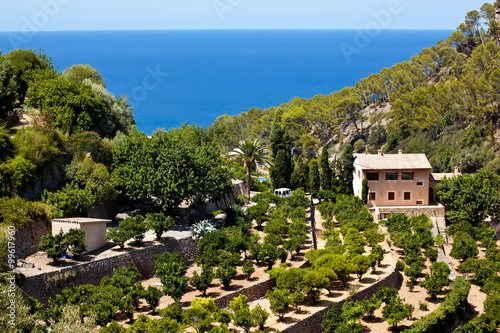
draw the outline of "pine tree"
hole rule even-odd
[[[329,156],[327,146],[325,146],[327,145],[323,146],[322,153],[320,158],[321,178],[321,188],[324,190],[332,191],[332,171],[329,165]]]
[[[274,122],[271,131],[269,139],[270,141],[270,146],[272,153],[272,158],[275,159],[280,149],[288,152],[290,152],[291,148],[291,142],[290,137],[287,130],[286,125],[282,124],[278,122]]]

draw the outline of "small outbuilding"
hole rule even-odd
[[[111,220],[88,218],[62,218],[52,220],[52,234],[54,235],[58,234],[61,229],[65,233],[72,229],[77,229],[85,231],[85,241],[88,246],[85,252],[89,252],[100,248],[108,244],[104,238],[107,230],[107,223],[111,223]]]

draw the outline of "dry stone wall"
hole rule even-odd
[[[379,281],[365,288],[358,290],[357,293],[339,302],[337,306],[341,307],[346,301],[358,301],[370,297],[377,292],[380,288],[382,286],[394,288],[399,288],[403,279],[395,264],[391,272]],[[314,313],[300,321],[291,325],[280,332],[285,333],[313,333],[322,332],[321,325],[323,318],[327,311],[331,308],[333,304],[332,304]]]
[[[154,275],[154,255],[167,252],[179,252],[188,262],[192,262],[197,255],[197,241],[189,236],[178,239],[168,237],[153,245],[142,248],[131,249],[127,249],[122,252],[118,251],[115,255],[100,259],[91,260],[86,262],[82,262],[47,273],[28,276],[22,288],[27,295],[34,297],[41,302],[46,303],[50,297],[53,297],[60,292],[71,283],[75,285],[88,284],[98,285],[104,276],[111,276],[116,268],[128,265],[131,261],[138,269],[144,279]]]
[[[410,217],[420,216],[418,215],[424,214],[430,217],[441,218],[445,217],[445,206],[425,207],[417,207],[413,206],[411,207],[378,207],[379,219],[387,218],[385,217],[390,214],[401,213],[406,215]]]
[[[15,240],[16,259],[22,259],[36,252],[37,252],[39,243],[41,238],[45,235],[51,232],[51,227],[48,222],[42,221],[35,221],[27,223],[24,227],[17,230],[15,236],[16,242]]]

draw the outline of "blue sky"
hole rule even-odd
[[[3,2],[0,14],[0,31],[38,31],[85,30],[137,30],[160,29],[362,29],[372,25],[387,29],[455,29],[463,20],[466,13],[471,10],[480,8],[484,1],[470,0],[335,0],[105,0],[31,0],[13,1]]]

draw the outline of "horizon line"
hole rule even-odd
[[[106,29],[108,30],[100,29],[76,30],[49,30],[31,31],[28,33],[65,32],[125,32],[148,31],[362,31],[366,29],[354,28],[164,28],[158,29]],[[454,31],[457,29],[419,28],[407,28],[393,29],[381,28],[380,31]],[[19,34],[27,33],[27,31],[5,30],[6,31],[0,30],[0,33],[21,33]]]

